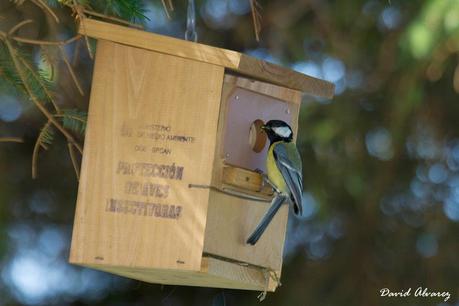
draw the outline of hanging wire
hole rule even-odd
[[[187,26],[185,34],[185,39],[189,41],[192,41],[197,42],[198,36],[197,37],[196,26],[196,18],[195,5],[195,1],[193,0],[188,0],[187,17]]]

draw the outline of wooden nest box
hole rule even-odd
[[[70,257],[69,262],[152,283],[275,291],[280,274],[288,213],[287,205],[283,206],[256,246],[246,245],[246,240],[270,205],[271,189],[263,186],[261,177],[254,169],[263,169],[268,144],[256,127],[272,118],[289,122],[296,133],[302,92],[329,98],[334,94],[332,84],[235,52],[149,33],[125,27],[87,19],[80,27],[80,33],[98,39],[83,158]]]

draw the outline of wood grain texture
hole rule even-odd
[[[127,277],[147,282],[154,283],[172,285],[210,287],[247,290],[257,290],[262,291],[266,289],[271,292],[275,290],[278,285],[276,281],[266,275],[263,269],[248,266],[244,266],[234,263],[209,257],[203,257],[200,271],[168,270],[145,268],[137,268],[121,267],[102,265],[84,265],[89,267]]]
[[[234,51],[217,48],[202,44],[187,41],[166,36],[160,35],[122,26],[112,24],[91,19],[85,19],[83,27],[80,23],[79,32],[80,34],[89,36],[94,38],[107,40],[127,45],[185,58],[200,61],[234,69],[238,68],[240,57],[240,53]]]
[[[219,55],[206,46],[197,48],[193,43],[161,37],[153,39],[154,48],[159,48],[157,53],[146,41],[143,47],[137,40],[150,40],[150,34],[122,27],[113,33],[112,25],[93,21],[99,38],[93,83],[70,257],[70,262],[145,281],[158,283],[256,290],[264,290],[266,286],[266,267],[280,275],[288,212],[287,204],[282,207],[256,246],[247,245],[245,241],[269,207],[270,203],[244,199],[223,193],[209,187],[270,199],[272,194],[266,186],[260,193],[261,176],[253,171],[230,165],[225,162],[223,147],[228,117],[228,98],[242,90],[252,93],[260,102],[278,98],[283,113],[291,114],[291,124],[296,136],[302,92],[265,82],[226,74],[224,61],[233,61],[224,52]],[[277,283],[271,279],[268,286],[271,291],[276,288]],[[259,113],[254,110],[254,121],[264,110],[263,106]],[[190,184],[204,186],[204,188],[190,188]],[[234,135],[238,137],[249,137],[249,128],[246,135]],[[92,21],[88,20],[86,27],[89,31]]]
[[[204,252],[262,267],[266,267],[275,271],[281,271],[282,263],[282,256],[288,216],[288,205],[282,206],[258,242],[254,246],[246,244],[247,239],[258,224],[270,205],[270,203],[241,199],[234,200],[233,196],[228,195],[212,190],[210,194],[209,204],[204,246]]]
[[[282,254],[288,216],[288,207],[284,204],[262,237],[255,246],[247,245],[245,241],[264,215],[270,204],[261,202],[237,198],[212,190],[210,194],[204,248],[204,252],[263,267],[267,267],[280,273],[282,264]],[[292,113],[292,127],[296,133],[298,126],[298,121],[301,93],[297,91],[290,92],[290,89],[286,89],[287,94],[280,88],[264,82],[257,82],[252,85],[242,78],[226,75],[222,91],[222,96],[217,135],[217,142],[214,160],[212,185],[222,189],[229,185],[239,192],[266,198],[266,194],[253,191],[262,184],[258,173],[249,170],[232,167],[226,164],[223,150],[225,129],[228,118],[228,98],[232,96],[236,89],[240,87],[270,96],[289,98],[289,107]],[[244,183],[246,173],[253,173],[246,185]]]
[[[311,95],[330,98],[334,95],[334,86],[332,83],[299,73],[283,67],[273,64],[233,51],[209,46],[177,39],[122,26],[112,24],[91,19],[84,19],[84,25],[80,24],[79,33],[85,35],[98,39],[102,39],[172,55],[218,65],[248,76],[301,91]]]
[[[228,107],[224,138],[224,152],[225,162],[234,166],[251,170],[259,169],[266,172],[266,155],[270,144],[266,141],[264,147],[255,152],[251,143],[251,135],[250,130],[255,121],[261,121],[265,123],[271,120],[282,120],[288,124],[292,124],[294,117],[296,117],[296,112],[292,111],[293,108],[298,108],[298,104],[290,103],[261,94],[252,90],[248,90],[244,88],[237,87],[227,101]]]
[[[200,271],[209,194],[209,189],[189,189],[189,184],[209,185],[211,181],[212,160],[216,144],[216,133],[224,68],[218,66],[127,46],[99,39],[98,45],[79,189],[70,258],[71,263],[137,267],[189,270]],[[172,165],[176,171],[172,176]]]
[[[271,63],[267,62],[242,54],[239,63],[237,70],[239,72],[261,80],[270,82],[290,88],[299,90],[305,93],[315,96],[327,98],[333,98],[335,88],[334,84],[323,80],[306,75],[300,73]]]
[[[301,100],[302,92],[297,90],[291,89],[285,87],[269,84],[252,79],[247,78],[233,75],[226,73],[225,76],[225,83],[232,84],[236,87],[247,89],[268,96],[281,100],[297,104],[301,104]]]
[[[262,194],[262,195],[271,196],[273,195],[272,189],[268,184],[264,184],[262,176],[258,173],[244,169],[230,166],[225,166],[223,169],[223,184],[230,185],[234,187],[238,187],[243,189]]]

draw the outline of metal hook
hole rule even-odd
[[[192,41],[197,42],[198,36],[197,37],[196,26],[196,18],[195,5],[195,1],[193,0],[188,0],[187,17],[187,27],[185,33],[185,39],[189,41]]]

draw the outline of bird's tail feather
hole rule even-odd
[[[283,195],[276,195],[274,199],[272,200],[271,205],[269,209],[257,227],[247,240],[246,243],[253,245],[256,244],[256,243],[264,232],[271,221],[283,203],[287,198]]]

